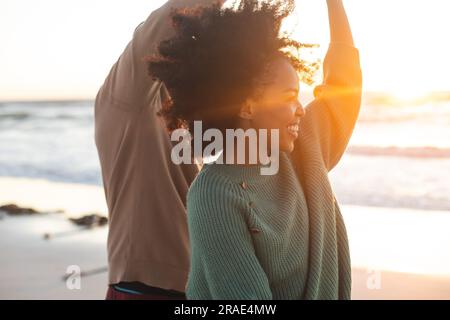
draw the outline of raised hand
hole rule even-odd
[[[353,38],[350,26],[344,6],[342,0],[327,0],[328,11],[330,28],[330,41],[333,43],[341,43],[350,45],[354,46]]]

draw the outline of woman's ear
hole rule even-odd
[[[253,118],[253,104],[251,100],[247,99],[241,108],[239,112],[239,118],[246,120],[252,120]]]

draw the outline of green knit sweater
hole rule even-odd
[[[280,168],[278,174],[271,176],[260,175],[260,166],[225,165],[215,164],[205,165],[191,186],[187,199],[188,221],[191,249],[191,264],[186,291],[187,299],[350,299],[351,287],[351,269],[347,235],[341,213],[327,176],[343,155],[351,135],[359,113],[361,93],[361,75],[357,48],[339,44],[331,44],[324,62],[324,83],[315,90],[315,100],[306,108],[307,112],[301,123],[300,136],[291,155],[280,153]]]
[[[286,155],[282,153],[280,160],[280,172],[273,176],[261,176],[259,166],[220,165],[216,164],[206,165],[200,173],[190,192],[188,212],[196,212],[190,216],[189,223],[190,231],[193,236],[192,259],[192,270],[188,286],[187,298],[260,299],[302,299],[307,276],[308,253],[309,255],[308,215],[303,194],[292,167]]]

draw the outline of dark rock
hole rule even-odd
[[[7,204],[9,205],[0,206],[0,211],[2,211],[8,214],[9,215],[29,215],[41,213],[31,208],[23,208],[18,206],[14,204]]]
[[[97,214],[89,214],[91,215],[86,215],[82,217],[78,218],[70,218],[69,220],[79,226],[89,227],[102,226],[107,224],[109,220],[105,217]]]

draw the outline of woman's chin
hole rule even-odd
[[[292,153],[294,150],[295,146],[294,141],[291,141],[284,143],[280,145],[280,151],[283,152],[288,153]]]

